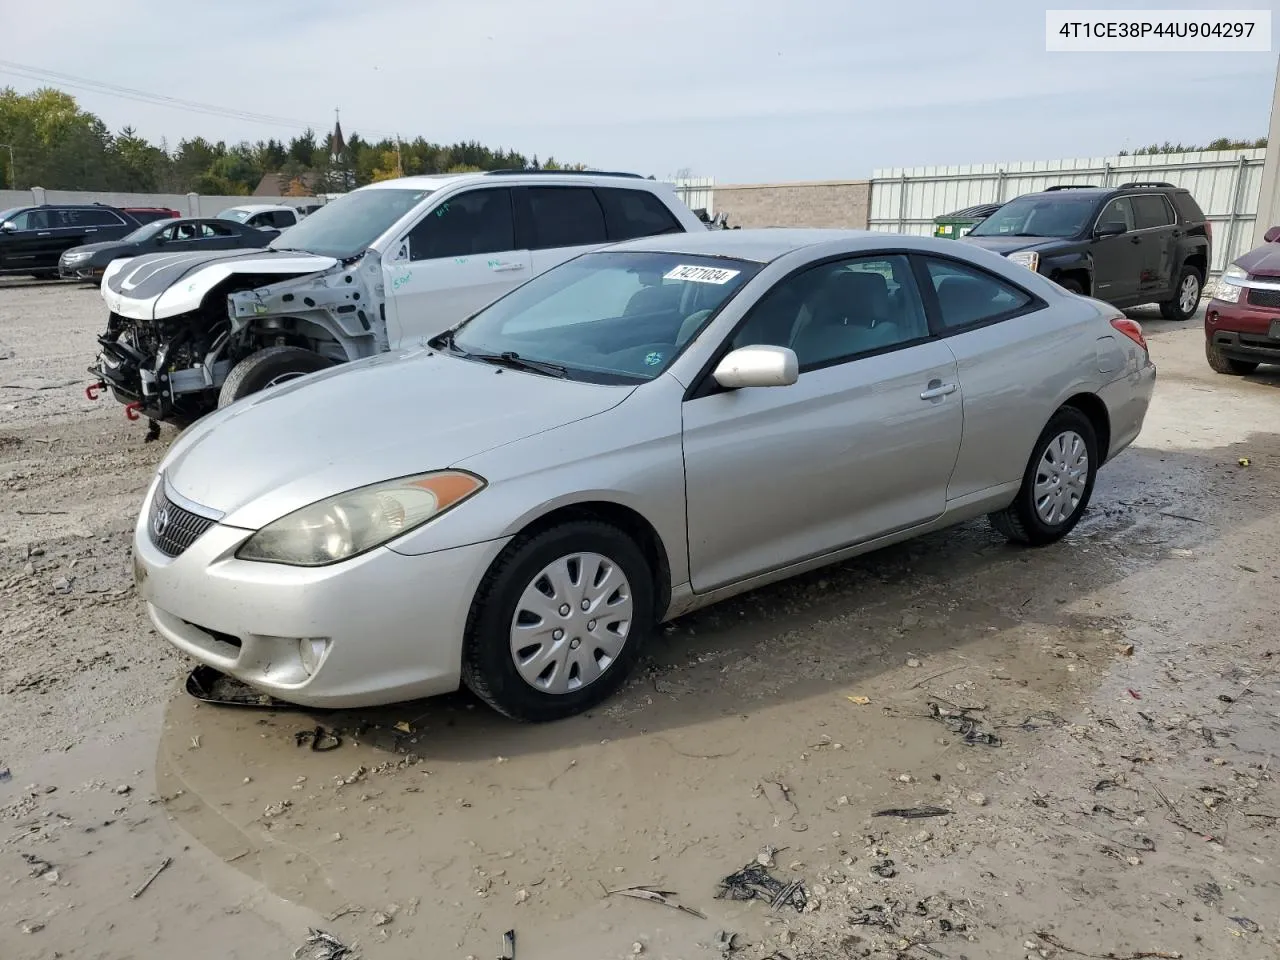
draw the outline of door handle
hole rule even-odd
[[[37,232],[37,236],[43,237],[51,235],[51,231],[41,231]]]
[[[505,272],[516,271],[524,269],[524,264],[521,262],[500,262],[494,265],[492,269],[496,272]]]
[[[83,232],[87,234],[98,232],[96,228],[86,228]]]
[[[930,386],[919,395],[922,400],[928,400],[937,399],[953,393],[957,390],[957,385],[953,383],[943,384],[939,380],[930,381]]]

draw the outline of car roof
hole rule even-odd
[[[659,182],[633,174],[606,171],[536,170],[502,170],[498,171],[482,171],[448,174],[422,174],[374,182],[358,189],[363,190],[388,189],[405,189],[438,190],[451,185],[463,183],[488,183],[497,185],[509,178],[518,179],[524,177],[535,178],[539,182],[555,183],[559,181],[596,183],[605,182],[618,185],[655,184]]]
[[[269,211],[292,211],[294,208],[284,205],[270,204],[243,204],[226,208],[221,212],[226,212],[230,210],[242,210],[247,212],[254,213]]]
[[[711,230],[664,234],[626,241],[610,246],[607,250],[629,250],[725,257],[767,263],[803,248],[831,241],[879,238],[885,245],[900,245],[901,241],[918,239],[879,231],[843,229],[799,228],[757,228],[741,230]]]

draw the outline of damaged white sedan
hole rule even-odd
[[[629,174],[520,171],[418,176],[375,183],[333,200],[286,231],[264,250],[164,252],[112,262],[102,276],[101,293],[110,313],[86,394],[92,399],[108,389],[130,418],[185,424],[261,389],[341,363],[424,342],[529,279],[579,254],[612,242],[668,233],[705,232],[706,226],[666,184]]]

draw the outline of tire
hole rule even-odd
[[[272,346],[259,351],[245,358],[233,368],[221,387],[218,399],[218,408],[225,407],[242,398],[285,380],[326,369],[332,365],[332,361],[310,350],[291,346]]]
[[[1176,321],[1185,321],[1194,315],[1199,305],[1200,298],[1203,292],[1203,278],[1195,267],[1185,264],[1179,273],[1173,299],[1158,304],[1162,315],[1165,319]]]
[[[34,272],[30,275],[33,279],[40,280],[57,280],[61,278],[57,270],[46,270],[42,271]]]
[[[462,680],[469,689],[498,712],[520,722],[548,722],[579,714],[611,696],[623,685],[654,628],[656,617],[652,570],[637,544],[617,527],[598,521],[572,521],[532,534],[518,536],[496,560],[477,590],[468,619],[462,658]],[[610,630],[598,615],[592,620],[578,605],[579,591],[570,561],[575,556],[587,557],[576,565],[577,576],[585,580],[608,564],[622,577],[622,589],[583,601],[594,604],[593,614],[611,597],[630,597],[630,617],[620,644],[612,646],[613,657],[594,678],[582,682],[587,662],[598,666],[604,649],[593,644],[617,639],[618,629]],[[525,611],[541,606],[535,592],[547,597],[544,574],[559,567],[563,585],[547,599],[560,600],[555,594],[569,593],[566,604],[544,606],[545,618]],[[522,640],[513,636],[520,620],[527,624],[527,643],[520,652]],[[560,653],[539,662],[538,653],[558,643]],[[588,642],[572,648],[572,641],[585,639],[574,632],[580,630]],[[522,651],[526,661],[523,675],[517,660]],[[547,634],[548,623],[561,635]],[[618,602],[618,613],[628,609]],[[534,673],[545,662],[541,676]],[[573,687],[575,672],[579,686]]]
[[[1088,507],[1096,478],[1099,461],[1096,433],[1089,419],[1075,407],[1062,407],[1054,414],[1038,438],[1016,497],[1010,506],[988,516],[992,526],[1011,543],[1032,546],[1043,546],[1059,541],[1074,528]],[[1086,460],[1083,484],[1076,484],[1076,502],[1064,518],[1058,514],[1052,519],[1042,514],[1037,507],[1036,487],[1043,465],[1048,466],[1049,459],[1060,462],[1064,449],[1068,456],[1067,465],[1071,476],[1078,477],[1078,447],[1082,447]]]
[[[1210,340],[1206,339],[1205,347],[1206,357],[1210,368],[1217,373],[1229,375],[1244,376],[1252,373],[1260,366],[1258,362],[1233,359],[1224,355],[1220,348]]]
[[[1066,278],[1055,281],[1061,288],[1071,293],[1079,295],[1083,295],[1084,291],[1082,286],[1077,280],[1070,278]]]

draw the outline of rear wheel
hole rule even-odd
[[[1193,316],[1199,306],[1202,290],[1202,279],[1199,272],[1195,267],[1184,265],[1178,277],[1174,298],[1159,304],[1162,316],[1168,320],[1184,321]]]
[[[542,723],[575,715],[608,698],[623,685],[655,623],[653,573],[636,543],[619,529],[599,521],[573,521],[513,540],[486,575],[473,600],[464,643],[461,677],[468,688],[495,709],[514,720]]]
[[[1079,295],[1083,294],[1084,290],[1079,281],[1068,277],[1059,279],[1055,281],[1058,285],[1068,292]]]
[[[1058,541],[1073,529],[1087,508],[1092,492],[1100,459],[1095,431],[1089,418],[1075,407],[1063,407],[1056,412],[1038,438],[1018,492],[1012,504],[1004,510],[988,515],[993,527],[1011,542],[1034,546],[1042,546]]]
[[[243,360],[233,368],[221,387],[218,400],[219,408],[227,406],[244,397],[275,385],[327,368],[332,365],[332,361],[310,350],[291,346],[273,346],[256,352]]]
[[[1211,369],[1220,374],[1243,376],[1253,373],[1260,364],[1256,362],[1233,359],[1224,355],[1220,348],[1210,340],[1206,340],[1206,358]]]

